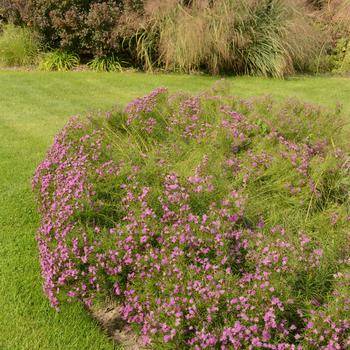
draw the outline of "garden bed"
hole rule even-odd
[[[42,221],[38,239],[45,291],[54,307],[59,308],[60,303],[77,299],[90,307],[111,299],[118,305],[121,318],[129,324],[145,345],[158,349],[221,349],[257,347],[275,349],[345,349],[350,344],[349,319],[349,161],[348,150],[342,144],[342,121],[340,113],[292,100],[280,105],[268,98],[242,99],[225,94],[225,87],[220,83],[209,92],[194,96],[183,93],[172,95],[164,88],[156,89],[147,96],[134,100],[126,108],[82,119],[72,119],[58,135],[45,160],[38,168],[34,180]]]

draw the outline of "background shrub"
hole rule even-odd
[[[15,26],[11,24],[3,26],[0,30],[0,64],[7,66],[15,66],[28,65],[36,63],[38,58],[40,47],[40,43],[38,39],[28,28],[20,27]]]
[[[156,0],[110,0],[106,1],[92,0],[87,1],[77,0],[60,1],[56,0],[18,0],[14,1],[0,0],[0,15],[4,21],[28,26],[40,36],[47,49],[58,49],[79,54],[84,63],[94,58],[115,56],[145,70],[162,69],[181,72],[204,71],[214,74],[229,73],[283,77],[297,71],[308,72],[339,71],[339,51],[336,44],[348,38],[350,30],[350,6],[348,0],[321,1],[305,0],[265,0],[261,1],[249,0],[195,0],[191,1],[177,0],[160,1]]]
[[[342,121],[338,110],[333,112],[292,100],[278,106],[268,98],[244,100],[236,97],[217,95],[217,86],[215,92],[193,96],[185,94],[169,95],[165,88],[158,88],[146,96],[134,100],[124,109],[82,120],[72,119],[58,135],[46,158],[38,168],[33,181],[43,221],[37,235],[45,291],[54,307],[58,307],[60,301],[77,299],[90,306],[94,298],[113,298],[120,306],[121,317],[136,327],[145,343],[157,349],[177,348],[181,349],[246,348],[251,345],[278,349],[313,349],[346,348],[350,343],[349,301],[350,281],[349,238],[348,234],[350,187],[348,150],[340,149]]]
[[[73,51],[79,54],[97,55],[99,56],[108,54],[119,49],[120,45],[122,39],[118,31],[118,27],[123,11],[136,11],[139,5],[138,1],[131,0],[103,1],[91,0],[87,1],[67,0],[69,1],[49,0],[34,0],[29,2],[19,0],[14,3],[10,4],[6,2],[3,6],[7,9],[8,16],[8,20],[13,20],[13,18],[20,18],[20,21],[35,29],[42,37],[48,48],[56,49],[59,48],[65,51]]]
[[[18,25],[19,24],[23,24],[23,21],[21,17],[21,9],[24,8],[25,4],[24,0],[0,0],[0,22],[4,21]]]
[[[350,73],[350,41],[346,39],[340,39],[337,44],[337,48],[335,60],[335,68],[336,72],[343,73]]]
[[[306,66],[319,49],[319,31],[311,17],[312,12],[305,1],[275,0],[219,0],[214,2],[205,0],[187,1],[177,0],[161,1],[157,0],[141,1],[114,0],[104,1],[78,1],[38,0],[27,2],[20,0],[11,5],[3,0],[8,20],[21,21],[40,33],[48,48],[59,48],[65,51],[75,52],[86,58],[109,56],[113,54],[145,69],[163,68],[167,70],[188,72],[202,70],[215,74],[226,73],[247,74],[282,77]]]
[[[317,58],[313,63],[312,71],[324,73],[325,72],[340,72],[344,73],[346,65],[342,62],[344,58],[346,49],[345,50],[346,43],[350,34],[350,2],[347,0],[340,0],[328,1],[320,0],[313,3],[317,10],[313,15],[315,21],[320,28],[323,36],[321,48]],[[344,69],[339,69],[343,65]]]
[[[330,50],[325,55],[321,55],[317,61],[315,62],[315,66],[314,70],[322,73],[331,72],[339,74],[348,74],[350,71],[350,47],[348,38],[343,37],[336,41],[336,46]]]

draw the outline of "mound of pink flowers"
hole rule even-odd
[[[73,118],[57,136],[45,159],[36,171],[33,182],[43,223],[37,233],[44,290],[53,306],[58,309],[60,303],[76,299],[88,305],[111,295],[120,305],[123,319],[134,326],[146,345],[156,349],[350,349],[350,314],[349,159],[346,152],[335,144],[338,115],[294,100],[277,107],[268,99],[253,99],[246,101],[233,97],[219,96],[212,92],[196,96],[183,94],[169,95],[166,89],[158,88],[149,95],[131,102],[125,109],[86,119]]]

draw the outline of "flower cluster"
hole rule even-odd
[[[167,92],[166,88],[161,87],[152,91],[150,94],[140,98],[137,98],[128,104],[126,108],[126,112],[128,113],[128,122],[129,126],[133,121],[141,116],[141,114],[146,115],[152,112],[156,106],[158,97],[163,94]],[[151,124],[149,119],[147,124]]]
[[[319,137],[315,140],[294,134],[289,123],[280,122],[273,126],[268,113],[275,113],[270,101],[243,101],[232,97],[203,95],[190,97],[183,94],[169,97],[165,89],[161,88],[130,103],[127,108],[95,123],[72,119],[56,138],[46,158],[37,170],[33,182],[42,216],[42,224],[37,234],[45,292],[56,309],[60,301],[77,299],[89,305],[98,297],[112,294],[119,303],[122,318],[137,328],[145,344],[158,349],[295,349],[347,349],[350,345],[349,290],[350,270],[348,218],[349,188],[345,180],[349,175],[348,158],[345,151],[336,150],[327,137],[329,126],[320,125]],[[305,108],[305,118],[319,110],[308,107],[298,107],[289,103],[277,115],[291,117],[292,110],[301,118]],[[116,120],[126,120],[122,129]]]

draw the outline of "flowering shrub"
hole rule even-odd
[[[334,135],[339,136],[340,117],[338,112],[331,112],[295,101],[287,101],[282,107],[267,99],[241,100],[237,98],[206,93],[195,97],[184,94],[169,95],[165,88],[158,88],[146,96],[133,101],[124,109],[82,120],[75,118],[58,134],[43,163],[38,167],[33,182],[42,216],[42,224],[37,234],[45,292],[55,308],[65,300],[77,299],[90,306],[95,299],[111,296],[120,303],[122,319],[135,326],[145,344],[157,349],[346,349],[350,347],[350,295],[349,176],[350,166],[348,154],[335,144]]]

